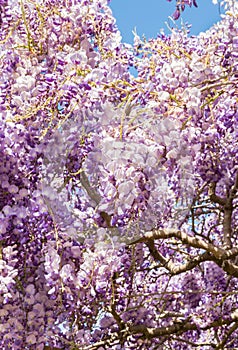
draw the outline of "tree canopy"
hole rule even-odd
[[[190,36],[187,29],[172,29],[169,36],[162,35],[147,41],[135,34],[134,46],[123,43],[107,0],[2,0],[0,4],[0,212],[0,349],[72,350],[135,349],[147,350],[188,349],[238,349],[238,110],[238,2],[230,0],[223,1],[226,13],[218,24],[197,36]],[[175,1],[176,11],[182,11],[185,5],[198,5],[195,1]],[[129,72],[132,66],[139,74],[135,77]]]

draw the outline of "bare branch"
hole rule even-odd
[[[168,335],[176,334],[180,334],[185,332],[189,330],[197,330],[197,326],[189,321],[190,320],[186,320],[176,323],[176,322],[172,325],[171,326],[155,328],[150,328],[143,325],[143,324],[130,327],[130,332],[133,334],[142,334],[146,339],[150,339]]]
[[[229,261],[225,260],[221,265],[222,269],[230,275],[236,277],[238,277],[238,266],[235,264]]]
[[[238,174],[237,172],[236,179],[234,185],[231,189],[227,198],[223,198],[216,195],[216,183],[214,182],[210,184],[208,193],[211,201],[215,203],[217,203],[222,206],[224,211],[223,226],[223,241],[224,249],[230,249],[232,246],[231,238],[232,236],[232,222],[233,204],[233,200],[235,197],[237,193],[238,189]]]
[[[234,323],[228,331],[224,338],[223,339],[220,343],[220,344],[217,345],[216,350],[220,350],[224,349],[225,344],[228,342],[229,338],[234,331],[238,328],[238,323],[236,323],[238,322]]]
[[[225,325],[229,325],[233,323],[233,322],[238,320],[219,318],[218,320],[214,321],[207,325],[198,328],[198,327],[195,323],[191,322],[188,317],[188,319],[181,321],[180,321],[176,323],[175,321],[173,325],[163,327],[155,328],[150,328],[143,325],[139,325],[133,326],[130,327],[130,332],[133,334],[141,334],[147,339],[158,338],[162,336],[170,335],[175,334],[182,334],[188,331],[195,330],[206,330],[211,329],[215,327],[219,327]]]
[[[179,230],[175,229],[160,229],[151,231],[145,233],[143,237],[137,239],[129,244],[130,245],[142,242],[147,242],[150,240],[164,239],[175,238],[179,239],[185,244],[187,244],[195,248],[201,249],[206,251],[214,256],[217,260],[223,260],[228,259],[234,257],[238,254],[238,246],[228,250],[218,247],[199,238],[191,236]]]
[[[223,233],[224,248],[230,248],[232,245],[231,239],[232,235],[232,221],[233,205],[233,201],[236,196],[238,189],[238,173],[237,171],[235,182],[230,191],[228,197],[224,206],[224,214],[223,227],[224,235]]]
[[[207,261],[213,261],[219,266],[228,274],[235,277],[238,277],[238,265],[228,260],[233,258],[238,255],[238,246],[227,250],[219,247],[214,246],[214,245],[196,237],[190,236],[185,233],[175,229],[165,229],[163,230],[156,230],[148,232],[142,237],[130,243],[130,245],[143,242],[146,244],[149,249],[150,253],[156,261],[160,261],[163,267],[164,267],[173,275],[179,274],[186,271],[190,270],[197,266],[202,262]],[[184,264],[177,266],[171,261],[166,259],[157,249],[154,244],[154,240],[163,239],[168,239],[171,238],[176,238],[180,239],[183,243],[188,244],[193,247],[205,250],[205,252],[199,255],[188,261]]]
[[[214,182],[209,185],[208,193],[209,197],[212,202],[217,203],[223,206],[226,204],[226,199],[218,196],[216,194],[216,183]]]
[[[231,240],[232,234],[232,214],[233,210],[232,205],[232,200],[228,199],[224,207],[224,211],[223,228],[223,240],[224,248],[231,248],[232,244]]]
[[[210,261],[214,260],[211,255],[207,252],[192,258],[192,259],[183,264],[178,265],[174,264],[171,260],[166,259],[156,248],[154,244],[154,241],[150,240],[146,244],[149,249],[151,254],[155,260],[160,261],[163,267],[167,269],[172,275],[175,275],[191,270],[202,262],[211,260]]]
[[[86,191],[88,195],[96,204],[97,206],[100,203],[101,199],[101,197],[97,191],[91,186],[87,177],[84,171],[83,170],[80,174],[80,180],[82,185]]]
[[[234,199],[238,191],[238,170],[236,176],[236,177],[234,185],[231,189],[230,193],[229,198]]]

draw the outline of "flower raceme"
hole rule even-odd
[[[196,0],[176,0],[176,9],[172,16],[174,20],[178,20],[180,16],[181,12],[183,12],[185,9],[186,5],[187,5],[191,7],[192,5],[196,7],[198,7],[197,2]],[[173,0],[166,0],[170,2]]]

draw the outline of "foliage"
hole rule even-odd
[[[225,1],[227,12],[217,25],[195,37],[184,31],[172,29],[170,36],[161,35],[146,42],[136,35],[134,46],[123,43],[106,0],[10,0],[2,0],[1,6],[0,96],[0,255],[1,349],[10,349],[88,349],[230,349],[238,348],[238,248],[237,244],[238,196],[238,88],[238,60],[237,1]],[[131,66],[139,72],[137,78],[128,73]]]

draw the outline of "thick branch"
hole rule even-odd
[[[101,197],[99,193],[91,186],[87,177],[84,171],[83,170],[80,174],[80,180],[82,185],[86,191],[88,195],[96,204],[97,206],[100,203],[101,199]]]
[[[229,198],[233,200],[235,198],[238,191],[238,172],[237,172],[235,181],[234,185],[231,189],[229,196]]]
[[[232,244],[231,240],[232,234],[232,221],[233,205],[233,201],[237,193],[238,189],[238,173],[237,173],[234,185],[231,189],[226,199],[218,196],[216,193],[216,183],[214,182],[210,184],[208,193],[211,201],[220,205],[223,207],[224,214],[223,225],[223,244],[225,249],[230,248],[231,248]]]
[[[159,337],[168,335],[177,334],[183,333],[189,330],[197,330],[197,326],[194,324],[190,322],[185,320],[166,327],[152,328],[147,327],[142,324],[141,325],[131,326],[129,331],[133,334],[142,334],[146,339],[159,338]]]
[[[218,247],[214,246],[214,245],[196,237],[189,236],[185,233],[175,229],[165,229],[163,230],[156,230],[148,232],[142,237],[133,242],[129,245],[144,242],[149,249],[151,254],[156,261],[160,261],[163,266],[169,270],[171,274],[178,274],[192,269],[196,266],[202,262],[207,261],[213,261],[221,267],[226,273],[235,277],[238,277],[238,266],[234,263],[227,260],[231,259],[238,255],[238,246],[228,250]],[[184,243],[193,247],[201,249],[207,251],[204,253],[199,255],[192,260],[184,264],[177,266],[172,262],[164,257],[156,248],[154,244],[154,240],[163,239],[168,239],[170,238],[178,238]]]
[[[160,262],[163,266],[165,268],[173,275],[175,275],[191,270],[202,262],[211,260],[210,261],[214,260],[211,255],[207,252],[192,258],[192,260],[190,260],[183,264],[177,265],[175,264],[171,261],[165,258],[156,248],[153,240],[149,240],[146,244],[151,254],[156,261],[160,261]]]
[[[237,193],[238,189],[238,173],[237,171],[236,179],[233,187],[232,187],[230,191],[227,199],[224,206],[224,211],[223,230],[223,234],[224,248],[230,248],[232,245],[231,239],[232,235],[232,223],[233,205],[233,201]]]
[[[212,202],[219,204],[223,206],[226,204],[226,199],[218,196],[217,194],[216,196],[216,183],[214,182],[210,184],[208,191],[209,197]]]
[[[228,250],[218,247],[201,239],[197,237],[190,236],[184,232],[176,229],[161,229],[157,230],[150,231],[145,233],[143,237],[139,238],[135,241],[131,242],[130,245],[142,242],[146,243],[150,240],[167,239],[172,238],[176,238],[180,240],[184,243],[192,247],[204,250],[213,255],[216,259],[221,260],[229,259],[236,256],[238,253],[238,247],[233,248]]]
[[[195,330],[199,331],[203,330],[205,331],[217,327],[222,327],[220,326],[235,324],[232,327],[232,332],[237,326],[238,317],[238,313],[236,310],[231,316],[231,318],[227,319],[221,318],[208,324],[204,326],[199,327],[188,318],[184,320],[176,322],[170,325],[164,327],[152,328],[144,326],[143,324],[139,325],[128,325],[128,328],[120,332],[124,336],[124,340],[125,339],[132,334],[136,335],[141,335],[141,338],[151,339],[154,338],[160,338],[164,336],[170,336],[174,334],[180,335],[188,331]],[[86,346],[81,349],[93,350],[97,349],[101,346],[104,346],[108,344],[112,344],[112,342],[116,342],[118,338],[116,334],[110,338],[105,339],[98,342],[93,345]],[[227,332],[228,337],[231,332]],[[227,336],[225,336],[225,341],[227,341]]]
[[[222,269],[228,274],[235,277],[238,277],[238,266],[236,264],[226,260],[221,264]]]
[[[224,211],[223,228],[223,242],[224,248],[231,248],[232,244],[231,240],[232,232],[232,211],[233,213],[232,200],[231,202],[228,198],[227,202],[224,207]]]
[[[219,318],[219,319],[205,326],[199,327],[195,324],[188,319],[180,322],[176,322],[172,325],[166,327],[152,328],[147,327],[143,325],[139,325],[133,326],[130,327],[130,332],[133,334],[141,334],[147,339],[158,338],[162,336],[165,336],[175,334],[180,334],[193,330],[206,330],[211,329],[215,327],[219,327],[225,325],[229,325],[233,323],[233,322],[237,322],[237,319],[229,319]]]
[[[227,343],[229,339],[233,332],[235,332],[238,327],[238,323],[236,323],[238,322],[234,323],[230,329],[228,331],[226,335],[220,343],[216,348],[216,350],[220,350],[224,349],[225,344]]]

